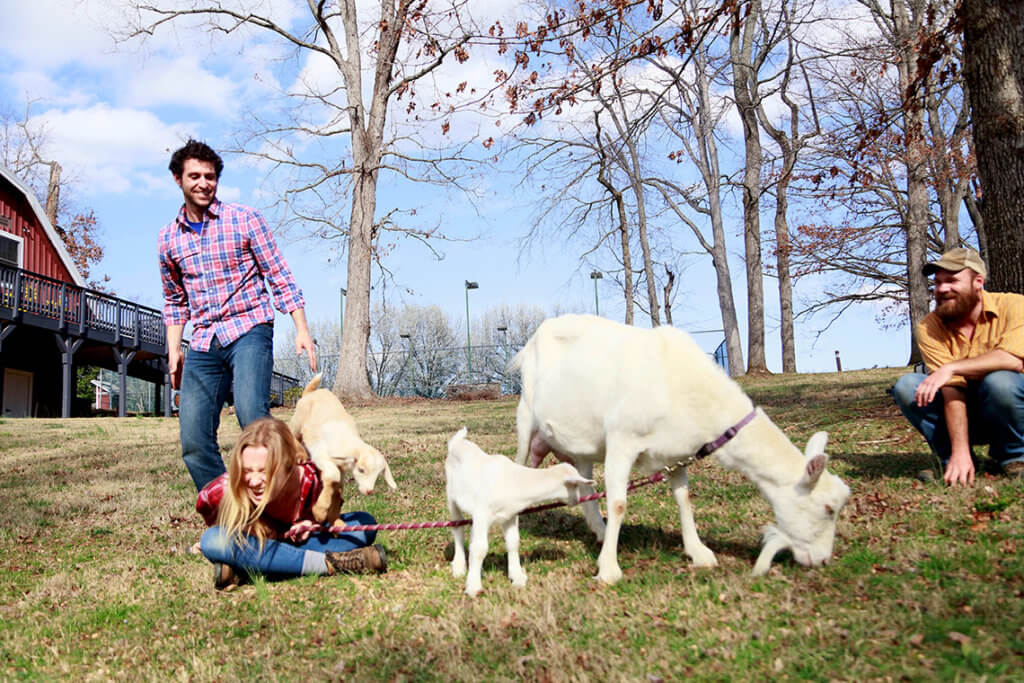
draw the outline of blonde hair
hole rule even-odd
[[[302,457],[303,450],[285,423],[272,417],[265,417],[252,422],[244,428],[230,454],[227,486],[218,511],[218,525],[222,527],[227,535],[241,545],[246,535],[254,536],[258,539],[261,551],[267,538],[276,535],[275,531],[262,517],[267,506],[278,493],[281,487]],[[241,455],[247,447],[263,447],[267,449],[264,494],[259,502],[255,503],[250,499]]]

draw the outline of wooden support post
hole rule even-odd
[[[135,357],[137,351],[131,350],[124,350],[116,348],[112,348],[118,367],[119,379],[119,394],[118,417],[126,417],[126,406],[127,390],[126,386],[127,372],[127,366]],[[118,317],[120,323],[120,314]]]
[[[62,399],[61,414],[62,418],[69,418],[71,410],[72,382],[73,356],[84,340],[82,339],[73,339],[56,333],[56,341],[62,356]]]
[[[835,350],[835,356],[836,366],[837,372],[842,372],[842,367],[840,358],[840,354],[839,350]]]
[[[163,413],[165,417],[171,417],[172,413],[172,389],[171,378],[169,370],[169,362],[165,357],[160,361],[164,371],[163,400]]]

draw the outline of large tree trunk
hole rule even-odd
[[[927,260],[927,231],[929,219],[928,168],[923,136],[925,123],[923,106],[911,106],[904,114],[903,125],[906,149],[907,185],[907,206],[905,219],[909,311],[911,342],[911,355],[908,362],[912,364],[920,361],[920,353],[916,342],[915,327],[928,314],[930,305],[927,279],[921,271]],[[901,54],[897,67],[901,94],[906,94],[912,80],[916,74],[916,53],[913,48],[918,30],[924,17],[924,0],[892,0],[896,44]]]
[[[742,22],[739,16],[735,16],[730,38],[730,54],[733,72],[733,91],[743,127],[745,154],[745,166],[743,182],[744,242],[745,247],[748,303],[748,373],[757,374],[767,373],[765,354],[765,335],[761,243],[759,217],[760,175],[762,156],[754,95],[756,91],[756,78],[751,62],[754,35],[761,6],[760,0],[751,0],[747,19]]]
[[[965,31],[964,76],[968,84],[978,171],[983,192],[981,207],[987,241],[989,275],[986,287],[991,290],[1024,293],[1024,151],[1024,11],[1024,4],[1018,0],[964,0],[962,7]]]
[[[349,105],[353,165],[355,173],[348,239],[348,295],[334,393],[342,398],[369,398],[374,396],[367,372],[367,354],[370,319],[370,274],[375,236],[375,218],[377,182],[382,159],[384,134],[390,85],[393,77],[394,63],[410,0],[381,3],[381,27],[369,110],[364,109],[362,89],[362,67],[356,5],[354,0],[343,0],[339,5],[346,34],[347,61],[338,65],[345,81]]]
[[[377,172],[376,165],[365,162],[361,166],[362,170],[354,185],[348,243],[348,256],[347,297],[334,392],[342,399],[374,397],[367,373],[366,362],[370,328],[370,276],[376,196]],[[354,143],[365,135],[353,134]]]

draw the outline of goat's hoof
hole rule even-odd
[[[527,579],[525,575],[519,577],[511,577],[511,583],[514,587],[521,588],[525,587],[527,583]]]
[[[465,592],[466,595],[472,598],[477,596],[481,592],[482,586],[472,587],[467,586]]]
[[[698,552],[690,555],[692,561],[692,565],[696,568],[714,568],[718,566],[717,559],[712,551],[708,550],[705,552]]]
[[[621,569],[617,568],[614,571],[608,572],[599,571],[598,575],[595,577],[601,582],[608,585],[613,585],[622,579],[622,573]]]

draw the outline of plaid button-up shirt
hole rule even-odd
[[[194,323],[190,348],[199,351],[208,351],[215,336],[221,345],[228,345],[259,323],[273,323],[274,315],[267,289],[268,285],[278,309],[287,314],[306,305],[263,217],[257,211],[238,204],[227,204],[214,200],[205,212],[202,233],[197,234],[187,225],[184,205],[173,221],[160,231],[158,239],[159,262],[164,296],[164,321],[166,325],[183,325],[190,320]]]
[[[312,509],[323,488],[320,472],[310,460],[298,464],[300,483],[298,495],[301,504],[298,519],[291,521],[275,520],[264,513],[264,521],[281,534],[288,530],[292,523],[304,520],[316,521]],[[216,524],[220,504],[228,487],[228,473],[224,473],[207,484],[197,495],[196,509],[209,527]]]

